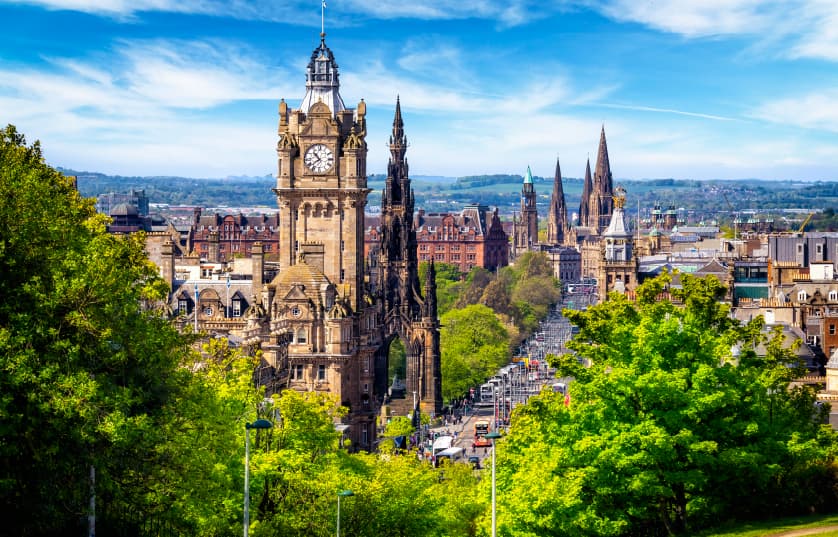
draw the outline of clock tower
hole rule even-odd
[[[279,236],[280,271],[287,269],[303,258],[307,263],[319,268],[350,302],[354,311],[361,309],[363,277],[363,238],[364,210],[369,192],[366,182],[366,106],[362,99],[355,110],[346,108],[339,92],[339,71],[332,52],[325,43],[325,34],[321,33],[320,45],[314,50],[307,68],[306,93],[298,110],[291,110],[283,99],[279,106],[278,174],[275,191],[278,199],[280,227]]]

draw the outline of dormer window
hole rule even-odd
[[[798,300],[798,302],[803,302],[807,299],[807,295],[806,291],[799,291],[797,296]]]
[[[838,301],[838,290],[830,290],[828,294],[828,300],[834,302],[834,301]]]

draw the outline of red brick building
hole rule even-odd
[[[414,218],[414,228],[416,232],[418,262],[429,261],[442,262],[459,266],[461,272],[466,273],[476,266],[493,271],[508,264],[509,254],[508,234],[504,231],[496,209],[492,210],[483,205],[467,205],[460,214],[450,213],[426,213],[420,208]],[[365,233],[365,253],[368,260],[370,252],[377,255],[381,239],[378,218],[368,215]]]
[[[211,214],[202,214],[199,207],[195,212],[192,234],[194,253],[211,262],[228,261],[236,257],[250,257],[253,244],[260,241],[264,246],[266,260],[278,259],[279,229],[278,214],[247,216],[240,214],[231,215]]]

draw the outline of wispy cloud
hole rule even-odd
[[[758,106],[751,112],[752,116],[764,121],[810,129],[815,129],[829,132],[838,133],[838,88],[828,88],[819,91],[767,101]]]
[[[638,23],[659,31],[682,35],[688,38],[698,38],[736,36],[747,36],[760,44],[775,43],[776,55],[793,58],[813,58],[838,61],[838,4],[832,0],[652,0],[648,1],[626,0],[594,0],[588,5],[617,21]]]
[[[738,121],[738,119],[734,118],[710,114],[655,107],[636,105],[629,105],[606,103],[598,103],[595,105],[607,108],[648,112],[670,114],[707,119],[722,121]]]
[[[306,0],[290,0],[283,2],[266,0],[21,0],[17,3],[26,3],[52,10],[72,10],[129,21],[142,12],[162,12],[224,16],[243,19],[319,23],[312,15],[319,10],[319,4]],[[501,26],[518,26],[544,17],[562,7],[565,2],[547,3],[531,0],[431,0],[423,2],[405,2],[401,0],[347,0],[329,4],[328,11],[338,15],[329,19],[333,25],[352,24],[339,16],[380,19],[455,20],[473,18],[498,21]]]

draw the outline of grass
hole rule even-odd
[[[838,525],[838,515],[817,515],[813,516],[790,518],[779,520],[742,523],[736,525],[698,534],[696,537],[765,537],[793,530]],[[830,532],[818,534],[819,537],[838,537],[838,531],[830,531]]]

